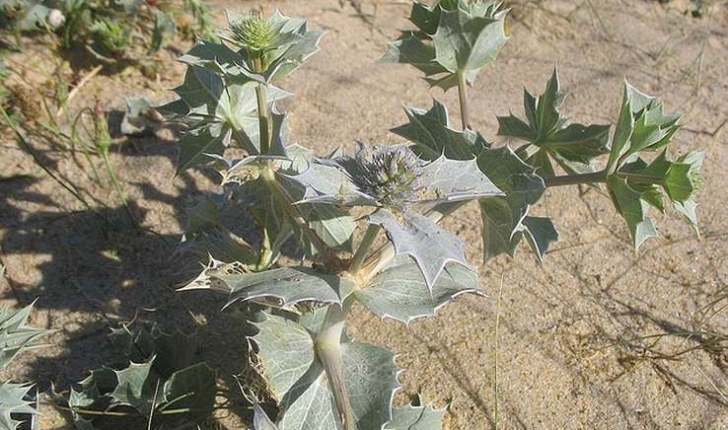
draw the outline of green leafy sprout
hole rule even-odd
[[[513,256],[523,238],[540,260],[559,237],[552,219],[529,214],[550,187],[577,185],[605,188],[618,213],[626,221],[636,249],[658,232],[649,211],[667,212],[668,203],[698,231],[695,196],[701,185],[702,151],[673,157],[671,143],[679,127],[679,116],[666,112],[661,102],[626,83],[617,125],[572,123],[564,114],[565,95],[555,70],[540,96],[525,90],[523,115],[512,114],[498,118],[498,135],[520,145],[497,147],[470,126],[467,89],[507,41],[504,24],[507,13],[498,2],[443,0],[432,6],[414,3],[409,17],[414,28],[406,30],[388,48],[382,61],[409,64],[424,74],[426,82],[446,90],[458,88],[461,126],[453,126],[447,108],[436,100],[430,109],[406,108],[407,123],[391,130],[407,142],[395,145],[358,144],[353,155],[341,149],[323,157],[290,141],[285,113],[278,112],[277,103],[291,95],[275,85],[317,51],[321,33],[309,30],[304,20],[286,17],[276,10],[271,16],[229,14],[229,28],[220,32],[222,43],[202,40],[179,60],[187,66],[183,84],[175,89],[178,99],[160,108],[171,119],[187,125],[180,141],[179,171],[199,167],[218,171],[223,192],[207,196],[191,210],[182,248],[210,256],[208,265],[182,290],[214,291],[228,296],[225,306],[246,309],[255,331],[249,338],[251,383],[240,384],[254,407],[253,429],[376,430],[441,429],[444,411],[427,406],[394,407],[391,399],[400,386],[392,351],[359,342],[346,335],[347,316],[355,302],[378,316],[408,324],[415,319],[435,315],[437,310],[463,293],[480,294],[477,273],[464,256],[465,243],[439,223],[469,202],[478,203],[482,221],[484,262],[502,254]],[[259,227],[259,235],[241,236],[225,219],[250,220]]]

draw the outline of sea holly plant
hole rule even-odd
[[[111,330],[110,339],[117,352],[128,360],[124,365],[103,367],[92,370],[88,376],[71,388],[67,395],[55,394],[55,404],[64,410],[70,411],[75,428],[79,430],[92,430],[107,417],[124,417],[133,428],[146,428],[153,425],[160,427],[184,424],[189,425],[206,419],[216,406],[216,398],[218,394],[216,371],[203,362],[196,360],[196,354],[199,344],[196,335],[184,333],[178,330],[167,332],[154,325],[136,322]]]
[[[484,261],[504,253],[512,256],[523,238],[541,260],[558,236],[553,221],[529,213],[549,187],[571,185],[606,186],[618,212],[626,220],[637,246],[656,231],[646,209],[666,210],[666,196],[678,212],[696,225],[694,194],[699,186],[700,152],[671,159],[670,142],[677,128],[677,116],[665,114],[659,101],[626,85],[621,114],[610,137],[610,126],[570,123],[562,113],[564,97],[555,71],[541,96],[525,92],[525,120],[513,115],[499,119],[499,136],[522,143],[522,147],[496,146],[469,126],[466,89],[481,69],[493,60],[506,39],[503,22],[507,14],[498,3],[444,0],[430,6],[414,3],[410,19],[415,26],[390,45],[384,59],[414,65],[433,86],[458,89],[462,128],[452,125],[446,106],[435,100],[431,109],[406,108],[407,123],[391,130],[406,140],[395,145],[357,144],[353,151],[343,149],[317,156],[312,150],[290,142],[286,117],[275,104],[290,94],[277,87],[280,78],[294,71],[317,50],[320,33],[309,31],[306,22],[275,12],[269,17],[257,14],[229,14],[229,27],[220,33],[222,43],[202,41],[179,60],[188,65],[184,83],[175,90],[179,98],[160,109],[187,126],[181,139],[179,170],[200,167],[218,172],[223,192],[206,197],[190,211],[183,247],[210,255],[208,265],[183,290],[206,290],[228,295],[224,308],[235,307],[246,311],[255,332],[249,338],[249,356],[240,360],[247,370],[240,379],[244,395],[253,403],[253,428],[259,430],[368,430],[441,429],[444,411],[421,404],[393,406],[393,395],[400,387],[393,353],[381,347],[360,343],[346,334],[348,311],[357,303],[378,316],[407,324],[418,318],[434,316],[439,308],[465,293],[480,294],[477,272],[464,255],[465,242],[439,222],[470,202],[478,204],[483,219]]]

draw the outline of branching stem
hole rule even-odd
[[[349,271],[352,275],[356,277],[361,269],[364,262],[369,252],[381,229],[379,225],[370,224],[367,229],[363,238],[353,258]]]
[[[356,420],[344,379],[343,368],[343,360],[341,348],[341,337],[343,332],[348,306],[344,305],[340,306],[335,304],[330,306],[327,311],[324,327],[315,340],[315,349],[326,373],[340,417],[343,423],[343,430],[357,430]]]
[[[598,172],[570,175],[548,177],[544,178],[545,185],[548,187],[574,185],[592,183],[602,183],[607,181],[607,171],[600,171]]]
[[[296,205],[294,200],[275,178],[275,173],[270,165],[261,171],[261,177],[275,199],[277,199],[287,213],[293,220],[301,231],[311,243],[314,248],[328,260],[335,263],[338,267],[339,258],[334,252],[309,225]]]
[[[396,255],[394,244],[390,241],[368,257],[363,264],[359,272],[363,272],[362,281],[369,281],[388,265],[393,260]],[[426,214],[431,219],[437,223],[447,216],[451,214],[468,202],[466,200],[449,204],[442,207],[437,210],[433,210]]]

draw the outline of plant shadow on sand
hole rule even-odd
[[[199,345],[196,354],[197,362],[205,361],[218,370],[222,385],[234,392],[239,391],[231,375],[240,374],[247,362],[233,357],[246,357],[247,343],[244,334],[248,323],[234,312],[220,313],[225,298],[199,292],[178,293],[176,285],[199,274],[202,256],[179,252],[180,234],[157,232],[171,229],[164,224],[184,225],[186,203],[162,189],[143,174],[145,168],[154,168],[160,157],[176,161],[176,146],[156,139],[131,137],[122,141],[112,151],[141,165],[133,173],[134,181],[123,181],[124,190],[140,195],[122,206],[110,185],[102,188],[91,182],[90,175],[82,174],[68,178],[60,174],[59,164],[73,162],[66,157],[58,160],[48,151],[37,150],[42,144],[36,143],[34,152],[40,162],[77,188],[88,192],[92,208],[68,211],[56,195],[68,192],[45,176],[16,175],[0,182],[0,230],[4,231],[0,245],[0,259],[7,272],[0,298],[23,306],[35,302],[35,315],[45,327],[57,331],[46,339],[50,346],[32,353],[18,365],[23,375],[9,371],[12,379],[35,381],[42,392],[53,388],[63,391],[87,376],[89,371],[104,366],[127,366],[122,354],[115,354],[109,336],[111,329],[136,321],[155,323],[165,332],[179,331],[196,335]],[[179,193],[193,198],[204,194],[191,174],[183,173],[177,177]],[[117,127],[121,114],[110,114],[112,130]],[[233,407],[233,413],[246,415],[244,408]],[[83,168],[85,160],[73,160],[79,170]],[[168,208],[163,215],[154,212],[160,208]],[[163,173],[171,178],[174,171]]]

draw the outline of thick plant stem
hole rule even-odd
[[[324,368],[331,389],[333,394],[335,403],[340,415],[344,430],[357,430],[356,419],[344,379],[343,368],[343,360],[341,348],[341,337],[343,332],[347,306],[334,304],[328,307],[323,329],[315,339],[315,350]]]
[[[363,238],[353,258],[349,271],[353,276],[357,276],[362,267],[362,266],[370,249],[377,237],[381,227],[377,225],[370,224],[367,229]]]
[[[458,83],[458,90],[460,109],[461,115],[462,127],[464,130],[470,128],[469,112],[468,108],[467,91],[467,85],[466,78],[464,72],[460,71],[457,73]]]
[[[572,175],[556,176],[544,178],[544,182],[547,187],[571,185],[606,182],[607,178],[607,174],[606,171],[600,171],[598,172]]]
[[[536,144],[530,143],[531,144],[526,144],[518,148],[515,153],[518,157],[525,161],[529,159],[535,155],[540,149]]]
[[[369,281],[387,266],[393,260],[396,255],[396,251],[391,241],[384,245],[376,252],[371,254],[365,261],[359,271],[363,281]],[[454,202],[444,206],[437,210],[433,210],[426,214],[431,219],[437,223],[447,216],[451,214],[468,202],[466,201]]]
[[[259,83],[256,88],[256,92],[259,126],[260,154],[267,154],[269,151],[270,138],[269,133],[269,123],[266,88],[266,84]],[[260,55],[256,55],[254,58],[254,68],[256,73],[262,73],[263,71],[262,60]]]

